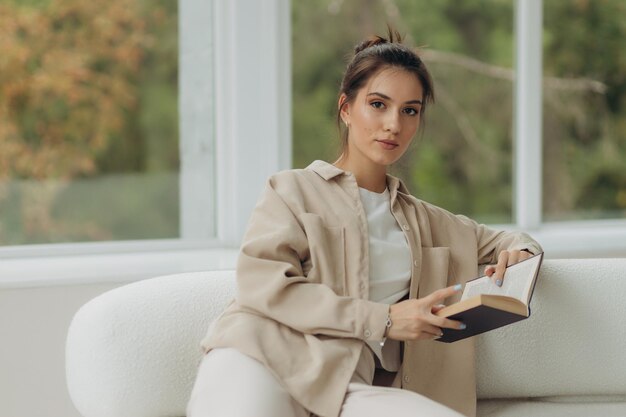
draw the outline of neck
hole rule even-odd
[[[372,164],[364,165],[366,164],[356,164],[348,158],[346,158],[342,155],[333,165],[345,171],[351,172],[354,176],[359,187],[378,193],[383,193],[387,186],[386,181],[386,168],[384,165]]]

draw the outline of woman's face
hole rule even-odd
[[[387,166],[395,162],[404,154],[411,142],[420,124],[420,113],[422,108],[423,92],[421,84],[415,75],[404,70],[395,68],[387,68],[374,75],[358,93],[353,102],[345,104],[341,112],[342,120],[349,126],[348,141],[348,159],[351,164],[370,166],[374,164]],[[340,99],[340,105],[345,99],[344,95]]]

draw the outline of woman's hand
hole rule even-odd
[[[436,339],[442,335],[442,328],[462,329],[465,325],[460,322],[436,316],[435,313],[445,306],[440,303],[445,299],[455,294],[462,288],[460,284],[436,291],[429,295],[420,299],[414,299],[406,300],[390,306],[390,317],[392,324],[386,336],[392,339],[404,341],[421,340],[425,339],[428,340]]]
[[[494,283],[499,286],[502,286],[506,267],[512,265],[530,257],[534,255],[528,251],[520,250],[504,250],[499,253],[497,265],[490,265],[485,270],[485,274],[493,279]]]

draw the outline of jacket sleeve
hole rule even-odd
[[[369,340],[383,340],[385,324],[389,309],[389,305],[356,298],[339,296],[326,284],[311,282],[304,276],[301,262],[309,256],[309,247],[306,235],[295,214],[276,189],[276,176],[268,180],[265,189],[252,213],[242,244],[237,265],[237,279],[238,289],[236,299],[239,305],[250,312],[268,317],[302,333]]]
[[[541,246],[527,234],[519,231],[497,231],[464,216],[458,216],[465,222],[471,224],[475,231],[477,240],[478,260],[478,264],[493,264],[497,263],[497,259],[500,252],[504,250],[527,250],[534,254],[542,252]]]

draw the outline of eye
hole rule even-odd
[[[411,116],[415,116],[419,114],[419,110],[414,108],[405,108],[404,111],[404,113],[409,115]]]
[[[380,101],[374,101],[370,103],[371,106],[377,109],[381,109],[385,107],[384,103]]]

